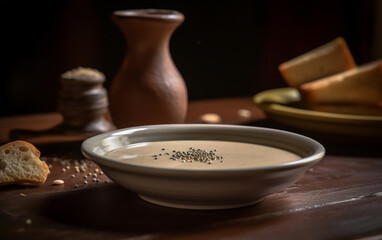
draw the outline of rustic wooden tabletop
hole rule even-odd
[[[58,136],[47,136],[28,139],[42,152],[41,158],[47,161],[51,171],[46,182],[40,186],[26,186],[12,185],[0,187],[0,239],[382,239],[382,156],[381,143],[375,142],[366,143],[317,135],[309,132],[299,132],[319,140],[326,147],[327,153],[323,160],[309,169],[298,182],[281,192],[268,196],[260,203],[252,206],[227,210],[201,211],[174,209],[150,204],[138,198],[135,194],[116,185],[107,177],[97,165],[85,159],[80,152],[81,137],[65,138]],[[299,131],[268,121],[262,111],[254,106],[250,97],[244,97],[190,102],[186,123],[200,123],[202,114],[211,113],[219,115],[222,123],[279,128],[284,130]],[[0,143],[10,142],[9,133],[15,129],[42,130],[51,128],[62,120],[58,113],[46,113],[24,116],[5,117],[0,119]],[[55,179],[62,179],[65,183],[61,185],[52,185]],[[80,172],[76,170],[77,166],[84,166]]]

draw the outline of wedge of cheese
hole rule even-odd
[[[307,101],[309,103],[347,103],[362,104],[381,105],[382,101],[382,59],[381,59],[344,72],[301,85],[299,89],[303,100]]]
[[[325,77],[351,69],[356,67],[353,57],[345,41],[341,36],[328,43],[281,64],[279,67],[279,71],[289,86],[293,87],[297,87],[304,83],[319,79]]]

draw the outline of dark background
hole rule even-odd
[[[187,85],[190,100],[240,96],[251,96],[262,90],[286,86],[279,73],[277,68],[280,63],[321,45],[339,36],[343,36],[347,42],[358,65],[362,64],[382,57],[382,1],[374,0],[360,0],[258,1],[178,1],[78,0],[56,1],[0,1],[0,29],[1,73],[0,116],[55,111],[56,107],[57,94],[60,88],[59,77],[63,73],[79,66],[95,68],[106,74],[105,88],[109,86],[123,59],[126,48],[123,35],[110,19],[113,11],[123,9],[152,8],[173,9],[184,13],[185,21],[172,36],[170,47],[172,57]]]

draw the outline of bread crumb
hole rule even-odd
[[[28,196],[26,194],[22,193],[20,193],[20,196],[24,197]]]
[[[200,120],[205,123],[212,123],[210,124],[216,123],[214,124],[218,123],[221,123],[222,121],[222,119],[218,114],[214,113],[208,113],[201,115]]]
[[[250,111],[246,109],[239,109],[238,112],[238,116],[241,118],[248,119],[250,118],[252,114],[251,111]]]
[[[57,179],[53,181],[53,185],[60,185],[64,184],[64,181],[60,179]]]
[[[27,218],[25,222],[27,225],[31,225],[32,224],[32,220],[29,218],[28,219]]]

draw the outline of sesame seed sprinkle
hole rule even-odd
[[[153,154],[152,156],[154,160],[158,160],[160,158],[164,156],[169,156],[168,160],[169,159],[174,161],[179,160],[183,163],[188,163],[199,162],[203,163],[210,164],[217,162],[219,162],[215,160],[219,160],[223,159],[223,157],[217,155],[217,149],[211,150],[196,149],[192,147],[189,147],[187,151],[182,151],[172,150],[172,154],[171,155],[167,152],[162,154],[162,153]],[[160,150],[165,150],[165,147]],[[222,163],[225,161],[220,161]]]

